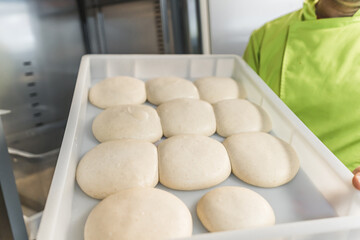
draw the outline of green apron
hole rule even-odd
[[[280,97],[300,118],[334,153],[346,165],[351,169],[360,166],[360,31],[360,19],[356,20],[339,19],[338,18],[317,20],[315,25],[312,21],[299,22],[290,26],[287,43],[284,54],[281,76]]]
[[[307,1],[302,12],[302,20],[292,22],[288,25],[287,34],[283,39],[285,43],[280,61],[282,61],[279,80],[271,79],[267,82],[278,82],[278,86],[272,87],[276,89],[280,97],[289,107],[350,170],[360,166],[360,22],[359,11],[354,17],[321,19],[316,20],[314,1]],[[270,66],[275,59],[270,58],[267,63],[257,60],[262,64],[257,67],[263,78],[271,75],[273,70],[268,70],[269,75],[262,71]],[[274,54],[272,49],[262,49],[257,56],[263,59]],[[268,43],[259,44],[260,49]],[[261,34],[272,34],[265,31]],[[264,35],[259,41],[264,41]]]

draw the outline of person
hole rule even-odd
[[[360,0],[305,0],[302,9],[291,13],[269,22],[252,33],[243,58],[258,74],[267,84],[309,128],[354,174],[353,185],[360,190],[360,36]]]

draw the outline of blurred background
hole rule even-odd
[[[255,0],[249,1],[241,0],[102,0],[0,0],[0,109],[0,113],[7,113],[2,116],[3,129],[21,203],[30,239],[34,239],[46,200],[65,128],[79,65],[82,55],[87,54],[242,54],[246,47],[251,32],[266,22],[294,10],[301,8],[302,0]],[[0,190],[0,205],[4,202],[4,193]],[[0,206],[0,211],[6,211],[6,206]],[[5,169],[0,160],[0,168]]]

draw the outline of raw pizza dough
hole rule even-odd
[[[121,190],[136,187],[154,187],[158,182],[158,165],[157,148],[152,143],[141,140],[134,140],[126,139],[106,142],[98,145],[85,154],[81,160],[77,168],[76,177],[78,184],[85,193],[93,198],[102,199]]]
[[[131,240],[146,239],[151,240],[181,238],[189,237],[192,233],[192,218],[188,209],[182,201],[175,196],[163,190],[152,188],[134,188],[121,191],[104,199],[92,210],[85,224],[84,237],[85,240]]]
[[[199,99],[199,94],[197,89],[194,84],[190,81],[182,78],[176,77],[162,77],[158,78],[152,79],[146,82],[146,88],[148,101],[153,104],[158,105],[165,102],[175,99],[182,98],[186,98]]]
[[[216,127],[216,122],[214,112],[212,106],[208,103],[204,101],[200,100],[190,99],[177,99],[161,104],[157,109],[158,113],[160,117],[163,129],[164,134],[167,138],[175,135],[188,134],[197,134],[209,136],[215,133]]]
[[[214,104],[213,106],[216,118],[217,132],[220,136],[227,137],[236,134],[246,132],[259,132],[257,131],[269,132],[272,128],[270,117],[268,115],[261,107],[246,100],[240,99],[232,99],[230,100],[225,100]]]
[[[200,220],[207,230],[211,232],[225,231],[259,227],[270,226],[275,224],[275,217],[273,209],[263,197],[257,193],[247,188],[231,186],[227,186],[214,189],[204,195],[199,201],[197,205],[197,214]]]
[[[109,108],[100,113],[93,121],[92,128],[93,133],[97,140],[101,142],[119,139],[137,139],[155,142],[162,137],[162,129],[159,117],[155,109],[149,106],[143,105],[122,105],[115,107]]]
[[[99,82],[92,87],[89,92],[89,101],[94,105],[101,108],[107,108],[119,105],[130,104],[143,104],[146,100],[146,94],[145,83],[141,80],[134,78],[126,76],[119,76],[117,77],[107,78]]]
[[[226,148],[230,158],[233,173],[241,180],[252,185],[262,187],[276,187],[287,183],[293,179],[299,170],[300,164],[296,153],[290,145],[282,140],[266,133],[259,132],[257,133],[244,133],[228,137],[223,143]]]
[[[170,188],[180,190],[197,190],[211,187],[218,184],[227,179],[231,172],[231,165],[225,148],[221,143],[209,137],[198,135],[180,135],[169,138],[159,144],[158,148],[159,160],[159,172],[160,182],[164,185]]]
[[[246,94],[244,89],[240,88],[237,82],[231,78],[225,77],[207,77],[203,78],[197,79],[194,83],[198,89],[201,99],[206,101],[212,104],[226,99],[230,99],[245,98]]]

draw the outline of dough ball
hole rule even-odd
[[[255,186],[264,187],[276,187],[285,184],[293,179],[299,170],[299,161],[295,152],[291,146],[282,140],[266,133],[259,132],[257,133],[244,133],[228,137],[223,143],[225,146],[229,155],[234,175],[245,182]]]
[[[131,240],[146,239],[151,240],[181,238],[189,237],[192,233],[192,220],[190,212],[183,202],[175,196],[163,190],[152,188],[134,188],[121,191],[104,199],[92,210],[85,224],[84,240]]]
[[[160,120],[156,110],[149,106],[143,105],[122,105],[115,107],[109,108],[100,113],[93,121],[92,128],[93,133],[96,139],[101,142],[112,140],[128,138],[131,139],[137,139],[155,142],[162,137],[162,130]]]
[[[151,143],[140,140],[134,140],[126,139],[106,142],[98,145],[85,154],[81,160],[77,168],[76,177],[78,184],[85,193],[93,198],[102,199],[121,190],[136,187],[154,187],[158,182],[158,165],[157,148]]]
[[[180,190],[197,190],[211,187],[218,184],[227,179],[231,172],[231,165],[225,148],[221,143],[209,137],[198,135],[178,135],[165,140],[158,146],[159,162],[159,172],[160,182],[164,185],[170,188]]]
[[[237,82],[231,78],[225,77],[207,77],[203,78],[197,79],[194,83],[198,89],[201,99],[206,101],[212,104],[226,99],[230,99],[245,98],[245,90],[241,89]]]
[[[176,77],[161,77],[159,78],[152,79],[146,82],[146,88],[148,100],[151,103],[157,105],[175,99],[182,98],[186,98],[199,99],[199,94],[197,89],[194,84],[190,81],[182,78]]]
[[[167,138],[175,135],[188,134],[196,134],[209,136],[215,133],[216,127],[216,122],[214,112],[212,106],[208,103],[204,101],[200,100],[190,99],[177,99],[161,104],[157,109],[158,113],[160,117],[163,129],[164,134]]]
[[[204,195],[199,201],[197,205],[197,214],[200,220],[207,230],[211,232],[225,231],[259,227],[270,226],[275,224],[275,217],[273,209],[263,197],[257,193],[247,188],[231,186],[227,186],[214,189]]]
[[[145,83],[141,80],[135,78],[124,76],[119,76],[117,77],[107,78],[101,81],[96,84],[90,89],[89,96],[89,101],[94,105],[101,108],[107,108],[119,105],[130,104],[140,104],[146,102],[146,96]]]
[[[259,131],[268,132],[271,130],[272,126],[270,118],[266,112],[259,106],[252,103],[246,100],[238,99],[227,100],[221,101],[213,105],[214,110],[216,118],[217,132],[220,136],[227,137],[236,134],[246,132],[257,132]]]

